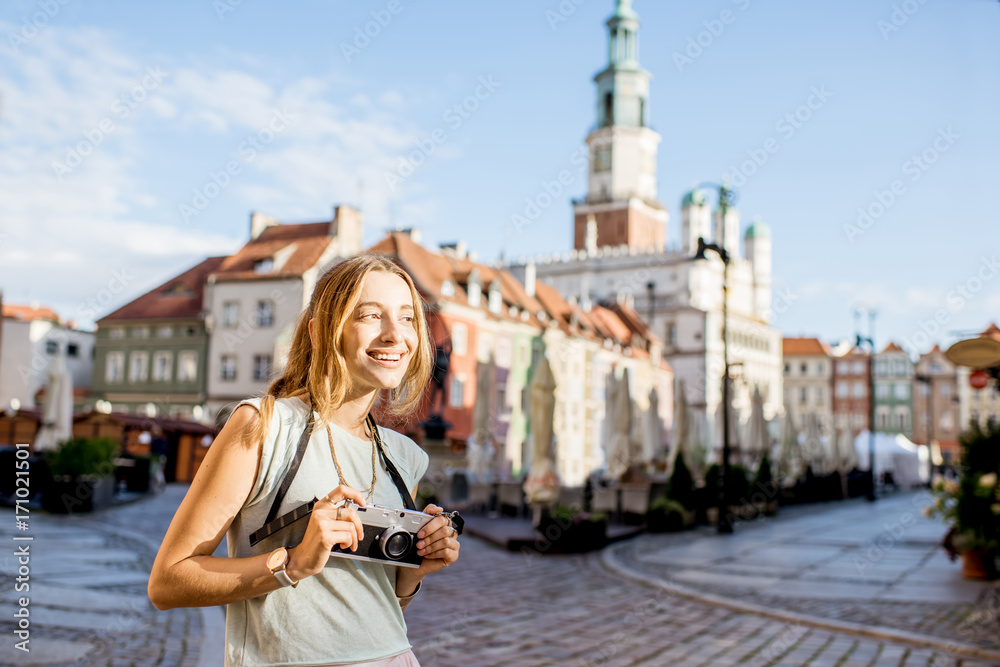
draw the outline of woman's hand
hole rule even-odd
[[[417,553],[424,559],[417,572],[424,575],[440,570],[456,562],[459,555],[460,545],[457,538],[457,532],[447,516],[436,516],[418,532]],[[440,507],[432,504],[423,509],[426,514],[438,515],[445,511]]]
[[[363,538],[363,524],[354,509],[335,506],[345,499],[352,500],[359,505],[364,506],[365,502],[361,492],[346,485],[340,485],[314,504],[302,543],[289,550],[289,561],[286,569],[288,576],[297,581],[320,572],[327,563],[332,549],[336,546],[356,551],[359,543]]]

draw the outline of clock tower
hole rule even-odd
[[[589,149],[588,193],[584,200],[574,202],[574,249],[582,250],[595,244],[587,235],[588,219],[596,224],[596,247],[625,245],[664,251],[668,211],[656,200],[656,163],[660,135],[647,125],[650,74],[638,64],[638,16],[631,7],[631,0],[617,0],[616,12],[606,21],[609,32],[609,65],[594,77],[597,87],[597,126],[586,139]]]

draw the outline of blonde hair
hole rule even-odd
[[[372,253],[356,255],[336,265],[324,273],[317,282],[308,305],[297,320],[288,359],[282,374],[272,381],[261,401],[260,416],[251,436],[254,442],[263,442],[270,427],[275,399],[293,396],[305,390],[310,394],[313,409],[325,420],[332,410],[342,404],[351,388],[351,381],[343,351],[343,335],[346,323],[360,300],[361,289],[367,274],[374,272],[383,272],[398,276],[405,281],[412,295],[414,314],[413,324],[418,340],[417,347],[399,387],[392,389],[388,401],[380,408],[389,415],[400,416],[414,412],[421,402],[433,365],[429,333],[422,299],[409,275],[386,256]],[[311,339],[308,328],[309,319],[314,319],[315,342]]]

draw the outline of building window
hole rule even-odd
[[[787,377],[790,373],[790,364],[786,363],[784,365],[784,373]]]
[[[234,301],[228,301],[223,304],[222,323],[223,327],[231,328],[236,326],[239,318],[239,303]]]
[[[74,343],[67,343],[67,356],[71,358],[76,358],[79,353],[79,348],[78,344]]]
[[[259,259],[254,262],[253,269],[255,273],[270,273],[273,269],[273,258],[262,258],[264,259]]]
[[[153,381],[166,382],[171,381],[172,371],[171,373],[172,359],[172,352],[168,351],[156,351],[153,357]]]
[[[612,154],[610,146],[596,148],[594,163],[594,172],[600,172],[609,171],[611,167]]]
[[[854,398],[864,398],[866,395],[865,384],[862,382],[855,382],[853,386],[853,394]]]
[[[824,400],[824,387],[816,387],[815,392],[815,399],[818,404],[822,404]]]
[[[148,375],[148,353],[144,351],[135,351],[130,353],[129,382],[146,382]]]
[[[903,376],[907,376],[908,374],[907,361],[900,359],[895,360],[894,367],[894,371],[896,375]]]
[[[824,374],[825,370],[825,364],[822,362],[820,362],[816,364],[816,368],[817,374],[818,375],[822,376]]]
[[[149,337],[149,327],[135,327],[132,331],[132,337],[139,339],[145,339]]]
[[[168,338],[172,337],[173,331],[172,327],[168,325],[157,327],[156,334],[157,338]]]
[[[221,355],[220,372],[220,380],[232,381],[236,379],[236,355],[230,354]]]
[[[888,374],[888,365],[887,361],[883,360],[877,360],[875,367],[875,374],[878,376],[884,376]]]
[[[258,327],[269,327],[273,326],[273,303],[269,300],[260,300],[257,304],[257,312],[256,314]]]
[[[865,363],[862,361],[854,361],[853,364],[853,373],[856,375],[860,375],[865,374],[866,370],[865,369]]]
[[[667,327],[667,338],[668,344],[672,345],[676,345],[677,341],[677,326],[673,323],[669,323]]]
[[[52,355],[58,354],[59,350],[58,342],[50,340],[45,342],[45,350],[47,354]]]
[[[253,362],[253,378],[257,381],[266,381],[271,375],[272,355],[268,354],[260,354],[254,355]]]
[[[940,396],[946,399],[951,397],[951,387],[948,383],[940,386]]]
[[[124,338],[125,334],[124,328],[120,327],[114,327],[109,330],[109,338],[114,339],[119,339]]]
[[[836,394],[838,398],[846,398],[849,393],[849,388],[848,383],[844,382],[838,382],[836,385]]]
[[[837,364],[837,373],[844,375],[849,374],[850,370],[850,363],[846,361],[839,361]]]
[[[108,352],[106,360],[105,380],[109,383],[119,383],[123,381],[124,377],[124,352]]]
[[[189,326],[184,329],[184,335],[189,337],[194,336],[195,336],[197,332],[195,327],[191,326]]]
[[[181,351],[178,355],[178,359],[177,380],[183,382],[189,382],[197,380],[197,352],[193,351]]]
[[[464,375],[452,375],[451,386],[449,393],[449,405],[454,408],[459,408],[463,407],[465,379]]]
[[[910,396],[910,388],[908,384],[904,383],[896,383],[894,387],[894,394],[896,399],[908,399]]]
[[[807,388],[805,387],[801,387],[800,390],[800,403],[806,403],[808,399],[807,394]]]
[[[875,390],[875,394],[877,399],[888,399],[890,396],[890,386],[886,384],[877,384]]]
[[[460,322],[454,322],[452,325],[451,337],[452,349],[453,354],[464,355],[467,353],[468,334],[467,324]]]
[[[806,376],[807,374],[807,364],[805,363],[800,363],[800,375],[802,376]]]

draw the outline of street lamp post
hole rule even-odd
[[[721,534],[733,534],[733,526],[728,516],[728,503],[727,484],[729,476],[731,449],[729,435],[730,429],[729,418],[731,397],[729,380],[730,370],[728,354],[728,268],[730,257],[725,248],[718,243],[706,243],[703,237],[699,237],[697,251],[693,259],[701,260],[706,258],[705,252],[711,250],[719,256],[723,263],[723,272],[722,333],[724,369],[722,381],[722,403],[723,417],[722,462],[719,481],[718,500],[717,532]],[[735,201],[737,193],[725,184],[704,183],[704,185],[718,188],[719,208],[721,223],[718,227],[724,237],[725,220],[728,209]]]

